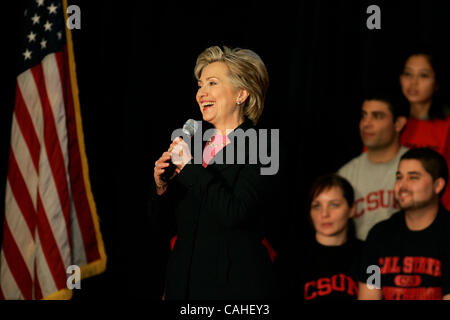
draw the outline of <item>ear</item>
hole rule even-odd
[[[396,120],[394,126],[395,124],[395,129],[397,133],[400,133],[403,129],[405,126],[407,122],[407,118],[404,116],[398,116]]]
[[[248,90],[244,89],[239,89],[238,94],[237,101],[236,101],[239,105],[245,102],[249,95],[249,94]]]
[[[444,178],[441,177],[437,179],[436,180],[434,183],[434,190],[435,194],[439,194],[443,189],[445,186],[445,182]]]

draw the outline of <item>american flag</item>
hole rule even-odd
[[[3,225],[3,237],[0,260],[0,299],[70,299],[73,292],[67,287],[67,278],[73,274],[67,272],[70,265],[80,266],[82,279],[103,272],[106,267],[106,257],[95,205],[89,182],[87,160],[85,152],[72,44],[70,30],[66,28],[67,14],[67,0],[26,0],[24,15],[24,28],[19,69],[16,84],[16,93],[12,124],[11,139],[5,197],[5,217]]]

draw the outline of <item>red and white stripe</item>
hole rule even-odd
[[[0,258],[0,299],[40,299],[66,288],[67,266],[74,264],[82,266],[98,260],[100,256],[92,214],[92,208],[89,204],[85,182],[83,176],[78,137],[67,60],[67,47],[63,51],[47,55],[38,65],[20,74],[17,79],[15,109],[14,107],[5,207],[4,236]]]

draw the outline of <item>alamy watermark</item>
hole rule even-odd
[[[81,289],[81,268],[77,265],[71,265],[67,267],[66,272],[68,276],[66,282],[67,288],[71,290],[76,289]],[[367,267],[366,272],[368,274],[370,274],[366,282],[367,287],[371,290],[376,289],[381,289],[381,276],[380,267],[376,265],[371,265]]]
[[[245,130],[239,129],[233,130],[227,130],[226,134],[232,143],[227,144],[226,157],[222,151],[211,160],[210,164],[214,163],[219,164],[236,164],[262,164],[260,171],[261,175],[275,175],[279,169],[279,129],[257,129],[252,128]],[[202,147],[203,141],[208,141],[218,131],[213,128],[206,130],[203,134],[201,121],[197,121],[198,125],[197,131],[192,138],[181,128],[174,130],[171,136],[171,141],[178,137],[182,137],[187,144],[192,155],[194,164],[202,164],[203,149]]]
[[[381,29],[381,8],[377,5],[369,5],[366,10],[366,13],[371,15],[366,19],[366,25],[369,30]],[[68,18],[66,24],[70,30],[77,29],[81,29],[81,8],[77,5],[71,5],[67,7]]]
[[[380,267],[376,265],[371,265],[367,267],[366,272],[367,274],[371,274],[368,278],[366,282],[366,284],[369,290],[378,289],[382,288],[381,287],[381,276]]]
[[[81,289],[81,271],[79,266],[77,265],[71,265],[67,267],[66,272],[69,275],[66,282],[67,288],[71,290],[76,289]]]
[[[368,5],[366,12],[368,14],[372,14],[367,18],[366,22],[366,25],[369,30],[377,29],[381,29],[381,10],[379,6],[375,5],[370,5],[369,7]]]
[[[79,6],[75,5],[69,5],[67,9],[68,17],[66,22],[67,28],[71,30],[76,29],[81,29],[81,10]]]

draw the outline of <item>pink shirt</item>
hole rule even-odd
[[[219,134],[215,134],[211,139],[211,140],[207,142],[204,148],[203,153],[202,161],[202,165],[206,168],[209,163],[219,151],[223,149],[225,146],[231,142],[229,138],[226,136]]]

